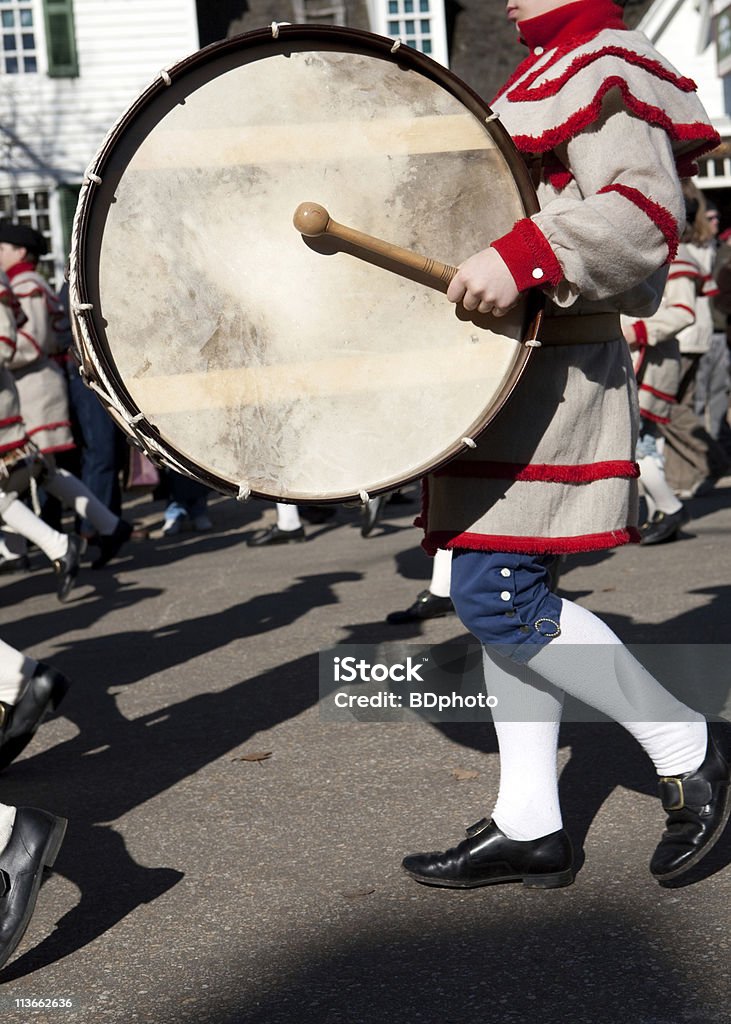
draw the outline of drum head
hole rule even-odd
[[[422,476],[456,454],[494,418],[512,390],[526,361],[523,306],[501,319],[462,317],[436,284],[325,240],[307,240],[293,227],[293,212],[305,200],[325,205],[335,220],[447,263],[457,264],[538,208],[527,175],[504,130],[488,118],[490,111],[459,80],[422,55],[376,36],[340,29],[281,26],[276,40],[268,29],[216,44],[178,64],[146,91],[113,130],[97,158],[77,210],[71,284],[85,366],[147,447],[171,463],[223,491],[299,502],[344,500],[385,491]]]

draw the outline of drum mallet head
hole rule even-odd
[[[293,223],[296,229],[304,236],[315,237],[326,233],[331,219],[327,210],[319,204],[305,201],[298,206],[293,216]]]

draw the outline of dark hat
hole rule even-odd
[[[30,226],[4,221],[0,221],[0,242],[5,242],[16,246],[25,248],[38,257],[45,255],[47,251],[47,243],[45,237]]]

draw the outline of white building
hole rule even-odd
[[[725,221],[731,214],[731,192],[724,191],[731,188],[731,0],[655,0],[638,26],[650,39],[656,47],[682,74],[691,78],[697,83],[701,101],[724,142],[720,150],[700,161],[697,182],[704,192],[710,193],[726,214]]]
[[[199,48],[195,0],[1,0],[0,11],[2,42],[0,61],[0,216],[33,225],[51,240],[57,278],[64,265],[76,197],[85,170],[109,129],[160,69]]]

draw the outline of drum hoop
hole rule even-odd
[[[319,48],[335,52],[355,52],[414,70],[446,90],[476,118],[491,137],[511,173],[527,218],[541,209],[527,166],[509,135],[487,103],[458,76],[422,52],[374,33],[337,26],[280,24],[215,42],[169,66],[145,89],[112,127],[84,176],[73,223],[69,275],[72,328],[81,365],[81,374],[135,445],[154,462],[201,481],[214,490],[245,500],[252,497],[287,503],[288,498],[250,489],[245,482],[237,485],[202,466],[171,445],[141,411],[128,392],[108,352],[87,287],[86,254],[94,195],[118,143],[154,99],[164,93],[176,76],[197,69],[215,59],[240,50],[276,42],[282,50],[286,42],[319,44]],[[456,440],[439,460],[422,465],[405,476],[383,483],[366,495],[348,494],[310,499],[319,504],[334,504],[378,495],[413,482],[439,469],[465,450],[487,429],[512,395],[532,355],[533,347],[524,344],[487,417],[485,413],[468,428],[466,437]],[[523,341],[536,339],[545,299],[537,293],[525,301]],[[292,502],[306,503],[299,497]]]

